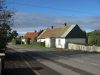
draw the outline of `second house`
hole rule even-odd
[[[30,44],[35,41],[33,40],[37,40],[36,39],[39,34],[38,32],[27,32],[22,38],[22,43],[25,44]]]

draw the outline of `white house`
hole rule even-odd
[[[37,41],[38,42],[45,42],[45,47],[50,47],[63,48],[67,48],[68,43],[75,43],[82,44],[86,44],[86,33],[80,29],[81,28],[77,25],[68,25],[70,26],[67,25],[62,27],[56,28],[48,28],[45,30],[38,36]]]

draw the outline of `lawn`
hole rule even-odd
[[[23,46],[32,48],[36,48],[40,49],[38,48],[46,50],[49,51],[47,50],[54,51],[67,51],[68,49],[55,48],[49,48],[36,44],[32,45],[34,44],[15,44],[18,46]]]
[[[26,44],[15,44],[18,46],[23,46],[35,48],[44,48],[46,47],[38,45]]]

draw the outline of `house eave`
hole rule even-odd
[[[71,25],[67,31],[63,34],[62,35],[61,37],[66,37],[70,32],[76,25]]]

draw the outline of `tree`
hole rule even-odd
[[[13,31],[9,33],[8,40],[8,42],[10,42],[14,39],[15,40],[18,35],[17,31],[15,30],[13,30]]]
[[[11,35],[13,36],[11,37],[15,39],[18,35],[17,31],[15,30],[11,32],[13,33]]]
[[[10,27],[12,24],[11,19],[12,21],[11,17],[14,15],[12,15],[13,13],[7,9],[7,7],[5,5],[5,0],[0,0],[0,50],[1,50],[5,48],[6,48],[7,43],[8,41],[8,37],[11,31]]]
[[[88,35],[88,44],[91,45],[95,45],[100,46],[100,30],[94,30],[96,31],[89,32]]]

